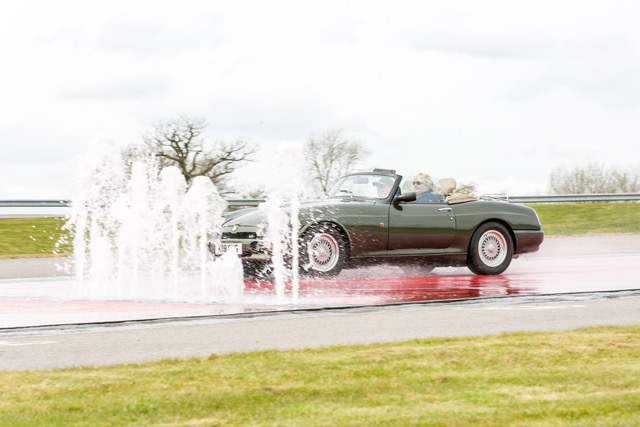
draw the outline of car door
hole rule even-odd
[[[388,229],[389,205],[380,203],[368,203],[359,205],[354,203],[352,206],[342,210],[339,216],[341,222],[348,231],[351,242],[351,257],[386,255],[388,244]]]
[[[438,252],[452,245],[455,235],[455,216],[451,207],[446,203],[404,203],[391,206],[389,214],[389,255],[419,254],[433,252]]]

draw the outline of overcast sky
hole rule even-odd
[[[182,114],[203,117],[210,121],[209,134],[218,137],[246,137],[261,146],[264,158],[282,141],[300,141],[336,128],[364,143],[371,153],[361,168],[382,167],[424,172],[477,182],[483,191],[508,192],[513,195],[544,194],[551,169],[595,162],[623,168],[640,167],[640,3],[636,1],[454,1],[204,1],[32,1],[4,2],[0,19],[1,78],[0,83],[0,199],[71,198],[77,158],[88,151],[92,141],[103,136],[121,144],[137,141],[155,122]],[[269,165],[261,161],[244,169],[238,179],[259,182],[269,175]]]

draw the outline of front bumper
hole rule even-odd
[[[235,230],[231,228],[223,228],[220,238],[213,241],[208,242],[209,251],[215,256],[223,255],[215,253],[215,243],[240,243],[242,246],[242,253],[239,258],[244,261],[269,261],[271,258],[271,247],[261,237],[254,228],[244,227],[235,227]]]
[[[541,230],[514,230],[516,249],[515,253],[518,254],[530,253],[538,251],[540,246],[544,239],[544,232]]]

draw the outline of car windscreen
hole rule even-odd
[[[341,197],[348,196],[361,198],[382,199],[387,198],[395,181],[393,177],[382,175],[362,174],[364,175],[353,175],[342,177],[329,192],[327,197]]]

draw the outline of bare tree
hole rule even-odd
[[[230,174],[245,163],[252,160],[252,156],[257,152],[257,148],[248,141],[242,138],[238,138],[228,141],[220,139],[211,140],[202,133],[209,124],[205,119],[185,116],[179,116],[178,118],[157,123],[152,131],[146,134],[143,139],[143,151],[154,154],[157,159],[159,167],[177,166],[180,170],[189,184],[196,176],[207,176],[222,193],[226,190],[226,182]]]
[[[305,157],[307,165],[310,170],[312,175],[314,188],[320,195],[326,194],[340,177],[348,173],[353,170],[361,159],[368,154],[361,142],[352,138],[345,137],[340,130],[333,130],[325,133],[319,137],[310,137],[307,142],[305,149]]]
[[[567,170],[563,168],[554,168],[551,173],[549,187],[549,192],[553,194],[583,194],[606,193],[631,193],[640,192],[640,173],[631,171],[620,170],[612,167],[608,168],[596,163],[591,163],[585,166],[578,166],[572,170]]]

